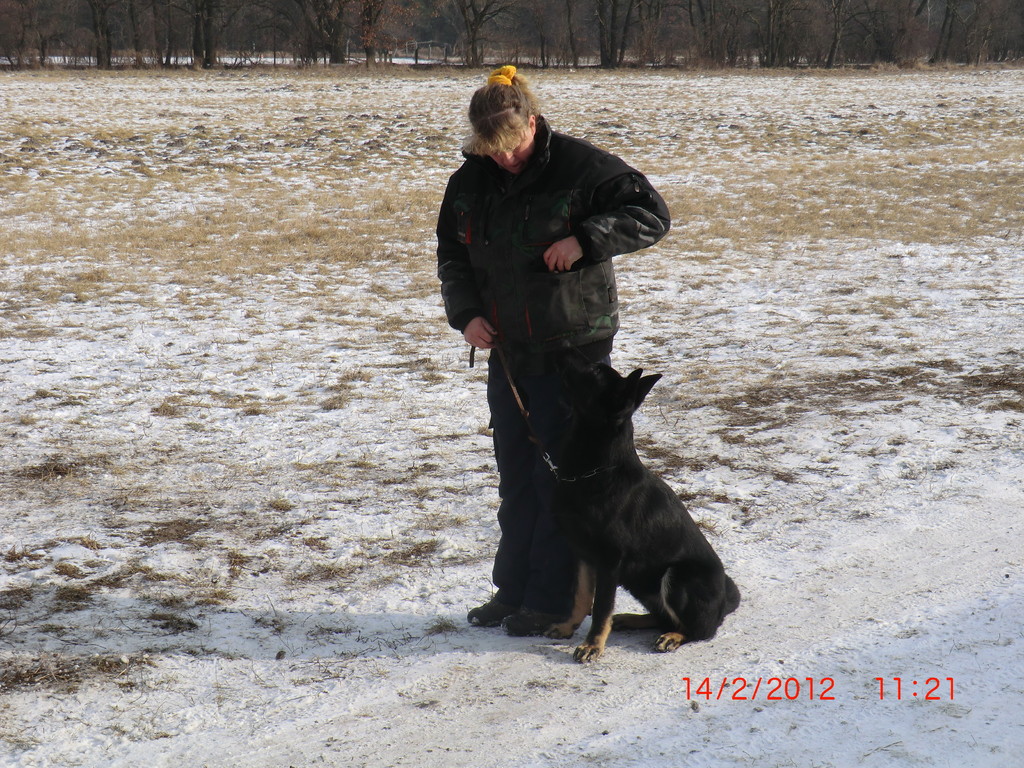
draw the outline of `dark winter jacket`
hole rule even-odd
[[[437,223],[438,269],[448,322],[461,332],[475,316],[484,316],[497,329],[499,340],[515,362],[516,373],[545,373],[551,352],[567,345],[586,349],[594,358],[607,354],[618,325],[618,301],[611,257],[653,245],[670,229],[667,206],[645,177],[615,156],[584,141],[551,131],[542,116],[538,121],[534,154],[520,175],[508,174],[488,157],[470,155],[449,180]],[[550,273],[541,256],[552,243],[574,234],[583,249],[583,256],[568,273]]]

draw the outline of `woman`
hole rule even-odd
[[[462,147],[466,162],[449,179],[437,224],[438,270],[448,322],[474,347],[499,350],[490,356],[487,389],[499,477],[499,524],[501,533],[492,573],[497,591],[489,602],[469,611],[468,622],[480,626],[502,626],[511,635],[537,635],[570,613],[574,568],[569,547],[557,528],[549,505],[556,480],[531,437],[549,449],[557,466],[557,447],[569,421],[569,409],[556,368],[557,357],[572,348],[590,360],[608,362],[618,323],[618,304],[611,257],[655,244],[668,231],[670,220],[665,203],[643,175],[616,157],[588,143],[550,130],[525,79],[508,65],[496,71],[472,97],[468,114],[473,132]],[[511,378],[530,415],[527,424],[509,382]]]

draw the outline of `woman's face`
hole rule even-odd
[[[517,175],[525,168],[534,150],[536,130],[536,116],[530,116],[528,126],[523,135],[523,139],[519,145],[510,152],[495,153],[488,155],[499,167],[512,174]]]

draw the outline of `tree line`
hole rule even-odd
[[[546,67],[694,66],[827,67],[872,64],[958,63],[977,64],[1024,59],[1024,0],[0,0],[0,66],[19,68],[48,66],[135,67],[213,67],[264,64],[308,66],[359,61],[369,67],[390,61],[463,63],[472,67],[493,63],[531,64]]]

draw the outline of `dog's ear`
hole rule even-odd
[[[643,376],[643,369],[637,369],[630,373],[626,380],[628,385],[628,391],[630,394],[630,400],[633,410],[638,409],[655,384],[662,378],[662,374],[655,374]]]

